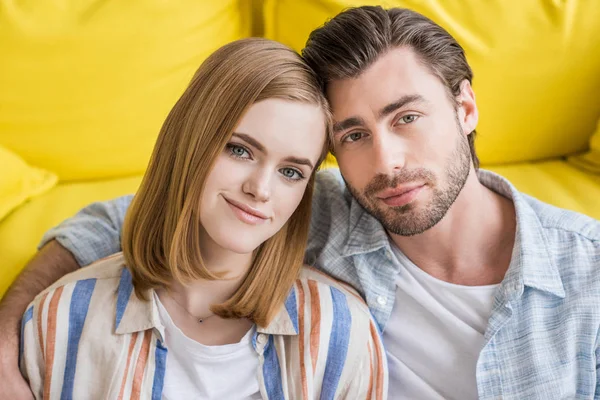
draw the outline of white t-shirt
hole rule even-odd
[[[396,280],[397,287],[394,308],[383,335],[389,366],[389,399],[417,399],[421,400],[446,399],[468,400],[478,398],[476,382],[476,364],[481,350],[484,344],[484,335],[493,305],[495,293],[499,285],[479,286],[461,286],[442,281],[431,276],[419,268],[397,249],[393,249],[401,267]]]
[[[258,377],[258,356],[252,346],[251,339],[254,332],[254,327],[243,337],[239,343],[217,346],[206,346],[188,337],[175,325],[167,311],[156,294],[155,296],[161,321],[165,327],[165,341],[167,349],[166,370],[162,398],[170,400],[189,399],[238,399],[242,400],[262,398],[259,392]]]

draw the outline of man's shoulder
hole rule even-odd
[[[550,259],[560,275],[561,281],[568,298],[575,301],[571,301],[572,305],[582,303],[596,306],[600,304],[597,294],[600,289],[600,221],[579,213],[559,208],[527,196],[526,200],[534,211],[541,225],[545,243]]]
[[[335,168],[331,168],[319,171],[316,175],[313,206],[314,204],[318,207],[325,206],[330,206],[331,202],[338,203],[343,203],[349,206],[352,198],[347,188],[344,180],[339,169]]]
[[[600,242],[600,221],[586,215],[573,211],[557,207],[544,202],[527,195],[522,195],[537,216],[544,231],[548,234],[559,237],[563,239],[567,237],[575,238],[592,243],[595,242]]]
[[[342,189],[345,187],[345,183],[341,174],[340,170],[337,168],[329,168],[318,171],[316,174],[316,181],[318,185],[322,185],[334,189]]]
[[[345,242],[348,230],[352,207],[352,198],[338,169],[327,169],[317,173],[312,202],[311,221],[311,226],[307,251],[307,254],[315,258],[322,252],[324,248],[330,247],[332,243],[340,244]],[[314,260],[310,259],[309,263],[314,263]]]

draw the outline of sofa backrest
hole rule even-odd
[[[0,1],[0,144],[16,153],[31,164],[57,173],[62,180],[98,179],[139,174],[144,171],[162,122],[197,68],[210,52],[227,42],[251,35],[263,34],[301,51],[311,30],[347,7],[368,4],[409,7],[428,16],[446,28],[464,47],[475,75],[474,82],[480,113],[477,150],[483,165],[539,160],[570,155],[585,150],[600,114],[600,2],[589,0],[523,0],[518,2],[467,0],[220,0],[187,0],[173,1],[151,0],[47,0],[40,2]]]
[[[0,0],[0,143],[32,164],[57,173],[62,180],[98,179],[143,173],[145,169],[158,132],[168,112],[183,91],[195,71],[208,54],[225,43],[251,34],[251,6],[240,0],[181,0],[175,1],[153,0],[60,0],[26,1]]]

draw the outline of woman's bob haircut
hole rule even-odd
[[[188,87],[171,111],[163,125],[142,183],[127,213],[123,227],[122,246],[127,265],[131,272],[136,295],[143,299],[148,299],[148,290],[171,285],[175,281],[183,283],[197,279],[217,280],[223,276],[211,273],[203,263],[199,244],[202,229],[200,219],[201,196],[208,176],[216,160],[230,139],[234,129],[245,113],[255,103],[266,99],[275,98],[321,106],[325,115],[327,138],[330,132],[331,119],[327,104],[315,74],[293,50],[279,43],[264,39],[250,38],[233,42],[217,50],[199,68]],[[279,311],[289,293],[302,265],[309,228],[311,203],[315,174],[314,170],[303,197],[298,207],[282,229],[256,249],[251,266],[240,287],[229,300],[222,304],[213,305],[212,312],[224,318],[249,318],[260,326],[266,326]],[[326,144],[319,162],[326,156]]]

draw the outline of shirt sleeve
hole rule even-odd
[[[44,372],[46,367],[44,353],[41,346],[44,345],[42,327],[38,327],[36,315],[41,315],[39,300],[35,300],[27,309],[23,317],[21,325],[21,335],[19,364],[22,375],[28,383],[35,399],[42,399],[44,396]]]
[[[597,335],[596,344],[595,356],[596,366],[596,381],[594,397],[595,400],[600,400],[600,330]]]
[[[84,208],[75,215],[45,233],[39,246],[40,248],[50,241],[55,240],[72,253],[80,266],[86,266],[100,259],[121,251],[121,232],[126,212],[133,198],[132,194],[104,202],[94,203]]]

